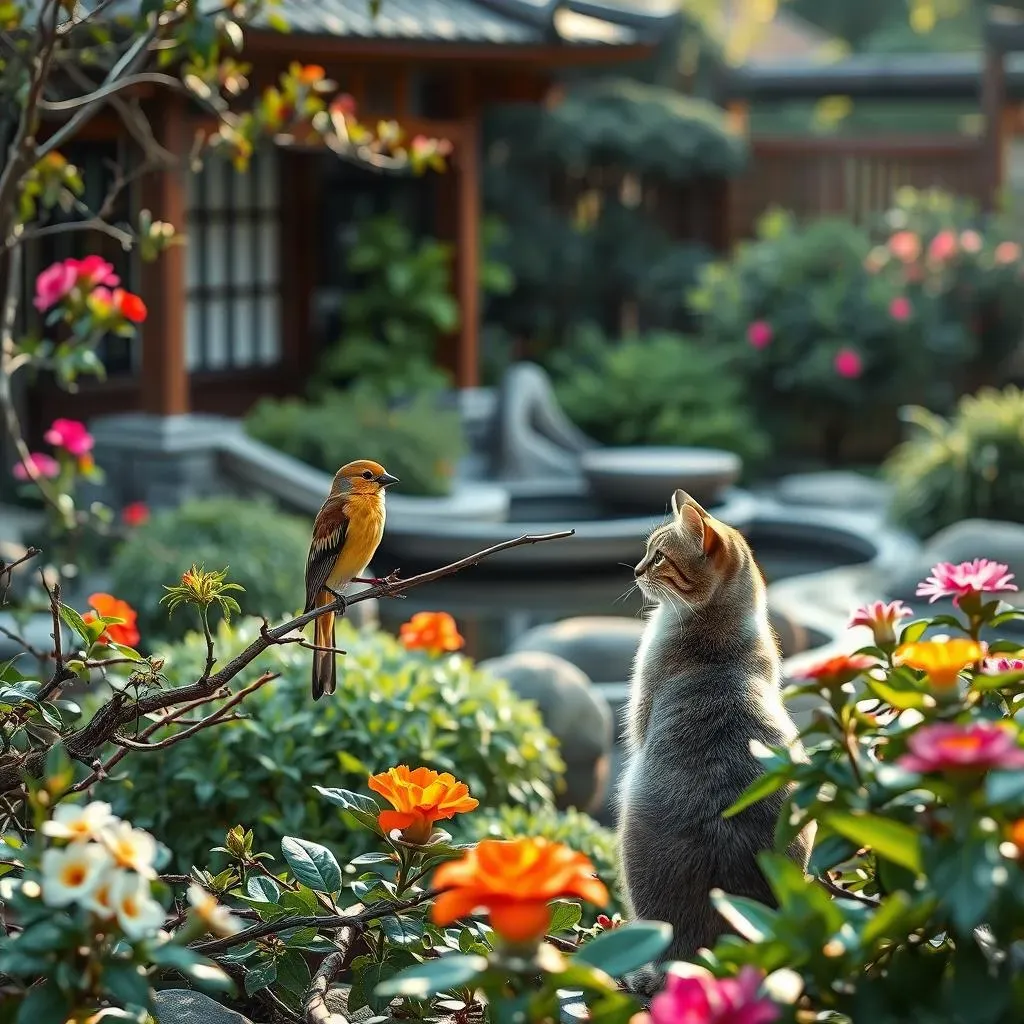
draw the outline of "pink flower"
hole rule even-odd
[[[921,240],[913,231],[900,231],[891,236],[889,240],[889,249],[897,259],[904,263],[911,263],[917,260],[921,252]]]
[[[999,657],[992,657],[986,658],[982,665],[982,671],[986,674],[999,674],[1020,671],[1024,671],[1024,658],[1020,657],[1012,657],[1003,656]]]
[[[1021,247],[1018,243],[1010,241],[1005,241],[996,246],[994,253],[994,259],[997,264],[1006,264],[1015,262],[1021,259],[1022,252]]]
[[[56,419],[44,435],[44,439],[53,446],[67,450],[72,455],[81,456],[93,449],[94,439],[82,422],[76,420],[64,419]]]
[[[60,470],[59,463],[50,455],[43,453],[33,453],[28,456],[28,462],[38,476],[48,479],[58,477]],[[30,479],[29,471],[24,462],[17,462],[12,469],[12,474],[18,481],[26,481]]]
[[[117,286],[120,282],[119,277],[115,274],[113,265],[98,255],[90,255],[81,260],[72,259],[66,260],[65,264],[73,269],[79,282],[89,287],[93,287],[97,285]]]
[[[916,596],[929,598],[931,604],[944,597],[952,597],[958,607],[962,598],[981,593],[995,593],[1017,591],[1018,587],[1012,583],[1013,574],[1009,573],[1007,565],[986,559],[976,559],[955,565],[951,563],[940,563],[933,567],[930,576],[917,587]]]
[[[781,1011],[769,998],[757,996],[764,974],[751,965],[744,966],[735,978],[717,979],[706,969],[690,964],[677,963],[667,968],[665,988],[652,1000],[648,1019],[655,1024],[769,1024],[779,1018]]]
[[[877,601],[858,608],[851,617],[848,627],[865,626],[872,630],[875,642],[879,645],[895,643],[895,625],[901,619],[913,615],[912,611],[901,601],[897,600],[890,602]]]
[[[957,235],[952,230],[944,230],[933,238],[928,249],[928,259],[935,262],[945,262],[957,253],[958,247]]]
[[[758,320],[751,323],[747,329],[747,339],[750,345],[757,349],[763,349],[772,341],[774,334],[773,330],[770,324],[763,320]]]
[[[920,728],[913,733],[908,742],[909,752],[898,759],[897,763],[906,769],[922,773],[948,771],[986,771],[993,768],[1009,768],[1024,767],[1024,751],[1018,745],[1014,732],[992,722],[978,722],[968,725],[959,725],[951,723],[938,723]]]
[[[960,234],[960,246],[966,252],[974,254],[980,252],[983,247],[983,241],[982,237],[977,231],[971,230],[966,230]]]
[[[849,379],[856,379],[863,373],[863,363],[861,357],[854,349],[844,348],[837,352],[833,362],[835,371],[842,377]]]
[[[889,314],[895,320],[901,322],[908,320],[913,315],[913,307],[909,299],[904,296],[895,296],[889,304]]]
[[[65,297],[76,284],[77,276],[75,270],[64,262],[58,262],[52,264],[37,276],[35,286],[35,297],[32,303],[38,311],[43,312],[55,305]]]

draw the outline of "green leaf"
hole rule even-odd
[[[104,990],[120,1003],[130,1006],[147,1007],[150,1001],[151,992],[148,980],[141,967],[131,962],[117,961],[105,965],[101,978]]]
[[[341,807],[355,818],[362,825],[379,835],[382,835],[378,822],[380,808],[372,798],[341,788],[326,788],[315,784],[314,789],[331,802]]]
[[[944,846],[929,873],[935,890],[945,906],[949,908],[951,919],[962,935],[969,935],[970,931],[980,923],[997,891],[995,884],[995,872],[1004,870],[996,843],[984,837]]]
[[[326,893],[334,893],[340,891],[342,884],[342,875],[340,867],[334,856],[326,847],[304,840],[293,837],[283,837],[281,844],[282,853],[296,879],[316,891]]]
[[[604,933],[587,943],[573,956],[573,960],[598,968],[613,978],[618,978],[640,967],[653,962],[667,949],[672,940],[672,927],[662,922],[648,921],[635,921],[618,928]]]
[[[785,775],[774,773],[765,773],[757,778],[723,813],[723,817],[728,818],[732,817],[754,804],[777,791],[787,783]]]
[[[548,931],[550,935],[570,931],[577,925],[582,916],[582,909],[581,904],[569,901],[559,900],[551,904],[552,916]]]
[[[470,985],[488,966],[487,960],[479,955],[451,954],[410,967],[376,986],[374,992],[383,998],[393,998],[399,996],[418,999],[426,999],[438,993]]]
[[[310,971],[301,953],[296,950],[288,950],[277,962],[277,975],[276,984],[300,999],[305,995],[311,980]]]
[[[281,890],[275,881],[265,876],[252,876],[247,880],[246,891],[251,899],[274,903],[279,901]]]
[[[934,699],[928,693],[914,689],[893,687],[887,682],[883,682],[868,676],[866,680],[868,688],[880,699],[899,711],[910,709],[920,709],[934,704]]]
[[[291,910],[303,915],[318,915],[323,913],[323,909],[320,905],[311,889],[304,886],[295,891],[285,891],[280,898],[280,907]]]
[[[75,609],[62,603],[59,607],[59,615],[66,625],[79,635],[87,647],[91,646],[103,628],[102,623],[95,623],[92,630]]]
[[[1017,685],[1024,679],[1024,671],[1017,670],[1001,673],[977,673],[972,678],[971,687],[979,692],[989,692]]]
[[[745,939],[751,942],[760,943],[772,938],[775,933],[775,926],[778,916],[776,911],[750,898],[730,895],[721,892],[713,891],[710,898],[713,906],[732,928]]]
[[[395,854],[379,852],[369,852],[352,859],[349,863],[353,866],[364,866],[395,862]]]
[[[203,957],[186,947],[172,942],[165,942],[150,948],[150,958],[156,966],[172,969],[182,969],[191,967],[199,963],[205,962]]]
[[[821,841],[816,843],[812,851],[808,871],[812,874],[818,875],[830,870],[850,858],[856,853],[858,846],[842,836],[828,836]]]
[[[921,638],[930,626],[930,620],[923,619],[913,621],[905,626],[900,635],[899,640],[900,644],[915,642]]]
[[[1018,804],[1024,801],[1024,772],[1016,770],[1014,771],[994,771],[987,776],[985,784],[987,802],[991,804],[1000,805],[1005,803]]]
[[[921,872],[921,856],[919,836],[910,826],[894,820],[868,814],[842,811],[829,811],[822,814],[822,821],[835,832],[862,846],[869,846],[880,856],[916,873]]]
[[[29,990],[18,1011],[14,1024],[64,1024],[69,1014],[70,1007],[64,996],[52,981],[47,980]]]
[[[867,922],[861,934],[862,942],[865,948],[869,949],[882,939],[897,941],[904,937],[896,925],[911,907],[911,899],[904,891],[898,891],[885,898],[879,907]]]
[[[258,964],[254,967],[246,971],[244,982],[246,994],[252,997],[254,993],[270,986],[277,979],[277,964],[272,960],[268,959]]]
[[[367,1006],[374,1013],[384,1013],[391,1000],[389,996],[380,994],[376,990],[379,985],[392,978],[404,969],[416,966],[423,961],[406,948],[385,948],[383,959],[368,955],[358,957],[352,962],[354,982],[348,1005],[351,1012],[362,1006]]]

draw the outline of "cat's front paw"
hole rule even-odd
[[[622,980],[627,990],[641,999],[646,1005],[654,995],[661,991],[664,985],[664,971],[657,967],[649,965],[627,975]]]

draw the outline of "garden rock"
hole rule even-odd
[[[587,811],[599,806],[604,796],[610,765],[610,755],[613,743],[613,720],[608,702],[596,692],[586,674],[568,661],[553,654],[540,651],[521,651],[483,662],[480,667],[505,680],[522,697],[536,703],[546,726],[558,739],[566,766],[566,791],[559,796],[558,803],[560,807],[574,807]]]
[[[793,505],[835,508],[852,511],[880,510],[885,508],[889,501],[890,489],[885,483],[854,472],[842,471],[830,471],[815,473],[795,474],[782,478],[775,487],[775,495],[779,500]]]
[[[957,563],[978,558],[986,558],[1007,564],[1010,572],[1015,574],[1019,585],[1024,576],[1024,525],[1003,521],[976,519],[967,519],[939,531],[902,567],[895,570],[886,580],[886,590],[890,596],[913,601],[918,583],[928,576],[932,567],[939,562]],[[1016,595],[1006,594],[1008,600],[1014,600]]]
[[[592,681],[599,684],[625,682],[631,677],[633,661],[645,623],[637,618],[609,616],[579,616],[536,627],[522,634],[510,647],[510,653],[530,651],[544,652],[555,655],[580,669]]]
[[[155,1020],[160,1024],[254,1024],[249,1018],[218,1003],[206,995],[189,990],[167,989],[155,993],[153,999]]]
[[[372,1018],[379,1024],[390,1024],[395,1019],[388,1015],[381,1015],[371,1011],[369,1007],[365,1006],[353,1011],[349,1011],[348,1004],[351,986],[341,985],[328,990],[325,996],[324,1001],[329,1012],[350,1024],[364,1024]],[[396,1000],[390,1004],[392,1009],[401,1006],[401,1000]]]

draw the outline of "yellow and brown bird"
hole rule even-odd
[[[333,602],[350,582],[380,582],[361,577],[372,558],[382,538],[385,525],[385,489],[399,481],[379,464],[368,460],[358,460],[344,466],[335,474],[330,493],[316,517],[306,567],[306,613]],[[334,694],[336,687],[336,670],[335,655],[332,650],[315,650],[313,654],[312,695],[315,701],[325,693]],[[319,616],[315,621],[314,641],[317,648],[334,648],[334,611]]]

